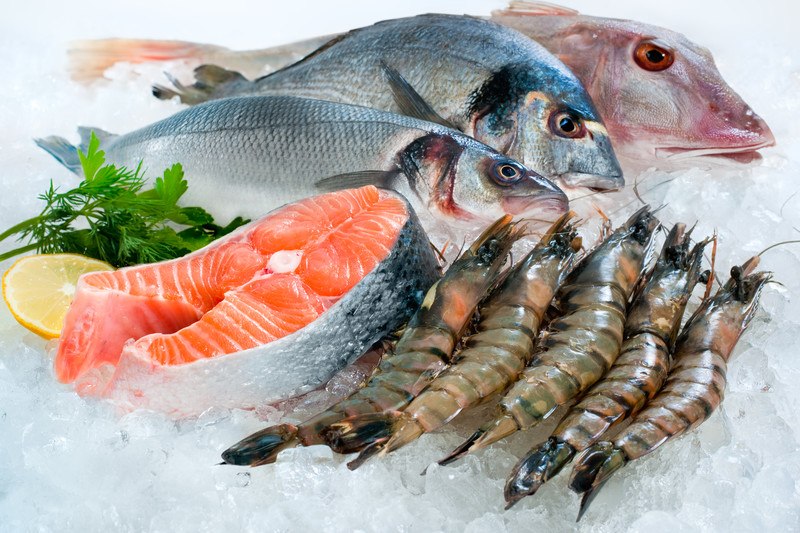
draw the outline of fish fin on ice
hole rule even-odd
[[[394,100],[402,114],[430,122],[436,123],[449,128],[458,130],[458,128],[435,111],[399,72],[381,60],[381,66],[393,96]]]
[[[192,85],[186,86],[168,73],[165,73],[173,87],[171,88],[156,84],[152,88],[153,95],[160,99],[166,100],[177,96],[182,103],[192,105],[228,96],[229,96],[253,83],[240,73],[215,65],[206,65],[198,66],[194,71],[195,81]]]
[[[94,133],[100,143],[101,148],[109,142],[118,136],[118,134],[111,133],[96,127],[90,127],[80,126],[77,128],[80,138],[80,143],[79,148],[84,152],[86,152],[91,138],[92,133]]]
[[[80,175],[82,171],[78,152],[78,148],[62,137],[56,136],[47,136],[49,137],[33,139],[39,147],[43,149],[69,170],[74,173]]]
[[[315,183],[315,187],[322,191],[333,191],[351,188],[357,188],[368,185],[374,185],[380,187],[386,188],[396,176],[397,172],[393,171],[368,170],[336,175],[321,179]]]
[[[579,11],[566,7],[544,2],[534,2],[522,0],[512,0],[506,9],[493,11],[492,15],[534,16],[571,16],[578,15]]]
[[[94,132],[100,142],[101,147],[110,140],[118,136],[96,127],[81,127],[77,128],[80,136],[80,142],[78,146],[73,145],[65,138],[58,136],[49,136],[45,138],[38,138],[33,140],[39,147],[43,149],[73,173],[81,175],[82,168],[78,151],[87,152],[92,133]]]
[[[183,41],[139,39],[112,38],[108,39],[79,40],[71,42],[67,52],[69,60],[68,70],[72,79],[79,82],[87,83],[104,76],[104,72],[116,63],[123,62],[136,64],[154,61],[171,61],[185,59],[199,59],[208,54],[215,53],[225,49],[217,46]]]

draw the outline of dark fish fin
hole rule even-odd
[[[72,172],[79,175],[81,174],[81,166],[77,147],[69,143],[69,141],[59,136],[48,136],[50,137],[34,139],[36,144],[47,152],[59,162]]]
[[[222,453],[222,458],[225,464],[257,466],[275,462],[277,456],[280,451],[299,444],[299,440],[297,436],[298,428],[291,424],[281,424],[276,426],[272,426],[251,435],[233,445]]]
[[[366,170],[340,174],[321,179],[315,183],[315,187],[319,190],[329,192],[343,189],[360,187],[368,185],[373,185],[386,188],[397,175],[397,171]]]
[[[330,40],[297,61],[280,69],[259,78],[255,82],[264,79],[278,72],[281,72],[292,68],[306,62],[330,48],[363,28],[359,28],[348,32],[333,36]]]
[[[152,86],[152,94],[158,98],[166,100],[178,96],[182,103],[192,105],[219,98],[230,96],[241,89],[245,89],[253,83],[238,72],[229,70],[216,65],[201,65],[194,70],[195,82],[189,86],[185,86],[179,81],[168,73],[165,73],[174,88],[157,85]]]
[[[397,70],[394,69],[383,61],[380,62],[381,66],[390,88],[395,102],[400,110],[402,114],[430,122],[436,123],[451,129],[459,130],[459,128],[437,113]]]

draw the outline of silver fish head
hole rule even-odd
[[[475,138],[511,156],[548,177],[560,179],[569,186],[583,186],[601,189],[618,189],[624,185],[622,171],[615,155],[605,127],[588,94],[577,79],[559,62],[534,67],[527,64],[509,65],[495,72],[472,97],[471,108],[472,132]]]
[[[538,41],[565,63],[586,86],[603,118],[619,153],[634,158],[655,157],[676,159],[701,155],[725,155],[744,160],[743,155],[776,143],[769,127],[724,80],[708,50],[674,31],[640,22],[563,13],[555,16],[533,12],[525,14],[512,10],[494,14],[493,20],[513,28]]]
[[[517,215],[551,221],[568,210],[568,198],[554,183],[509,157],[499,153],[491,148],[466,136],[432,133],[416,140],[407,148],[401,157],[401,167],[419,195],[422,189],[428,190],[426,202],[441,213],[454,218],[466,220],[493,220],[505,214]]]

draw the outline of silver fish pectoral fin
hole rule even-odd
[[[344,189],[361,187],[367,185],[374,185],[383,188],[389,188],[392,182],[398,176],[398,170],[380,171],[382,170],[368,170],[339,174],[318,180],[314,185],[319,191],[329,192]]]

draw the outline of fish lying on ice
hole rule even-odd
[[[293,65],[252,82],[234,72],[210,65],[195,70],[196,84],[186,87],[176,81],[174,90],[156,86],[153,93],[164,99],[178,95],[187,104],[228,96],[286,94],[359,105],[396,112],[445,123],[510,156],[549,178],[560,177],[568,184],[615,190],[624,184],[622,173],[599,115],[579,80],[557,59],[541,46],[512,30],[482,19],[449,15],[423,15],[414,17],[391,20],[355,30],[334,39]]]
[[[427,288],[437,279],[437,263],[426,237],[409,205],[398,194],[368,186],[309,198],[281,208],[198,251],[176,260],[82,275],[66,318],[55,361],[56,376],[63,382],[75,382],[79,393],[110,397],[125,407],[143,407],[183,415],[196,414],[211,406],[246,407],[286,398],[316,387],[382,337],[402,325],[415,310]]]
[[[510,158],[458,132],[436,124],[378,110],[311,99],[282,96],[224,98],[186,109],[168,118],[125,135],[101,134],[101,145],[109,162],[134,168],[141,159],[151,174],[180,161],[190,185],[184,201],[189,205],[207,205],[214,218],[229,219],[235,216],[257,217],[280,205],[319,193],[323,189],[339,189],[371,183],[401,191],[416,209],[425,209],[449,223],[466,220],[492,220],[504,214],[554,218],[566,211],[568,199],[556,185]],[[50,137],[36,142],[76,173],[80,169],[76,149],[62,138]]]
[[[722,78],[709,51],[675,31],[635,21],[582,15],[573,10],[552,5],[515,1],[507,9],[494,12],[490,20],[515,29],[537,41],[564,62],[585,85],[604,121],[618,155],[636,159],[651,159],[655,157],[682,158],[701,155],[726,155],[745,159],[755,151],[776,144],[769,127]],[[335,36],[331,35],[261,50],[235,51],[222,47],[187,42],[113,39],[77,42],[70,51],[73,78],[84,80],[99,76],[116,61],[140,62],[158,59],[184,59],[191,65],[214,64],[239,71],[249,77],[256,77],[285,66],[310,53]]]
[[[617,152],[636,159],[644,156],[676,159],[704,155],[740,156],[775,144],[774,136],[767,125],[723,79],[709,50],[696,44],[679,33],[640,22],[582,15],[573,10],[550,5],[524,2],[512,2],[509,9],[493,13],[492,20],[515,29],[539,42],[565,63],[586,86],[602,116]]]

